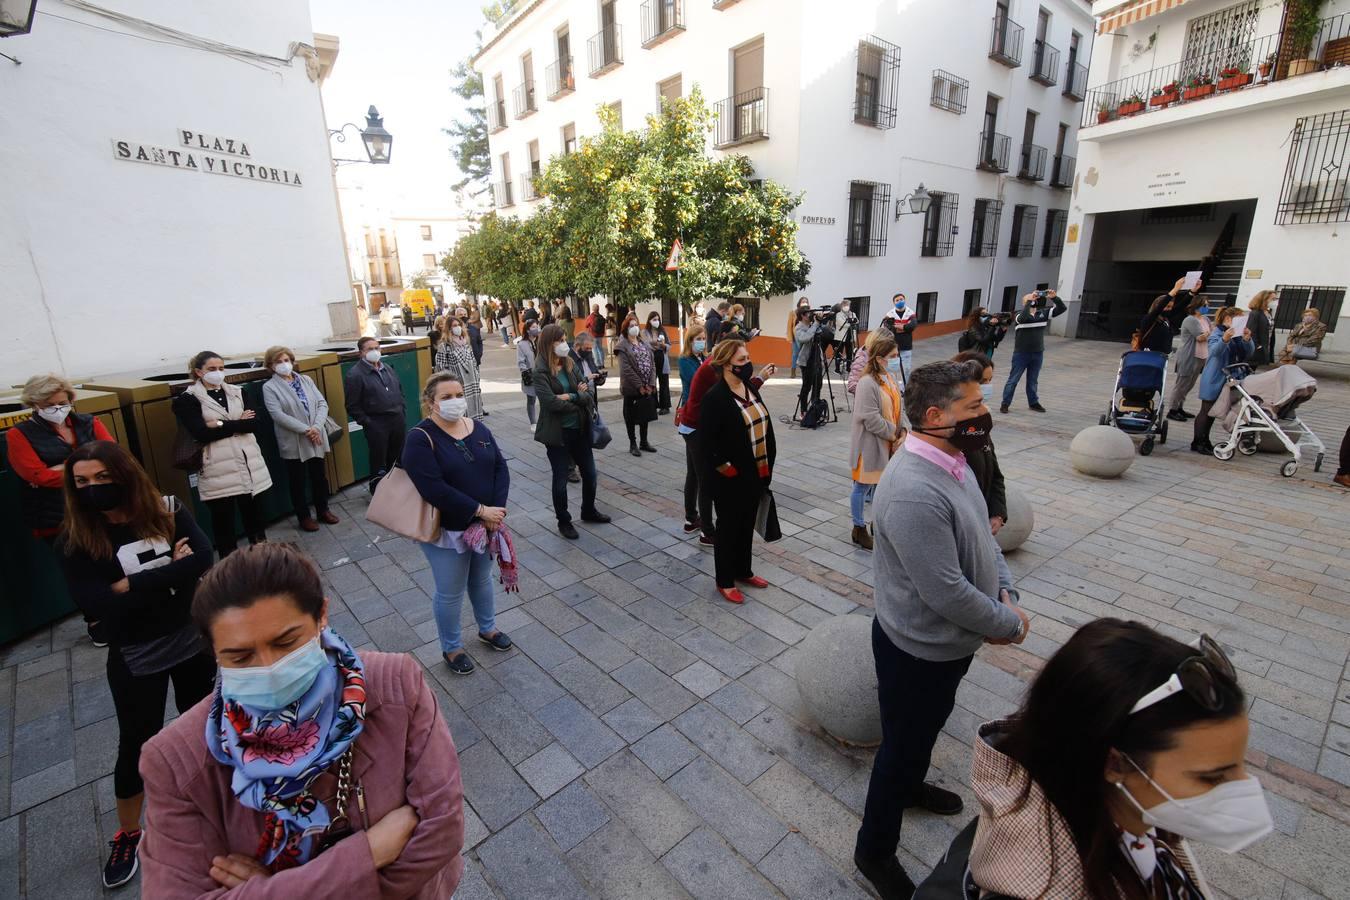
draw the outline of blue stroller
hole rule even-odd
[[[1122,355],[1109,410],[1099,419],[1099,424],[1113,426],[1130,435],[1143,435],[1144,439],[1139,448],[1141,455],[1148,456],[1153,450],[1155,442],[1165,444],[1168,430],[1163,401],[1166,385],[1167,354],[1144,350],[1127,352]]]

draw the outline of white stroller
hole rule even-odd
[[[1281,474],[1286,477],[1294,476],[1305,451],[1315,452],[1314,471],[1320,471],[1326,451],[1325,445],[1297,414],[1298,407],[1314,395],[1317,389],[1316,380],[1296,365],[1286,365],[1239,380],[1233,376],[1240,371],[1251,371],[1245,363],[1224,368],[1228,377],[1227,388],[1216,402],[1211,414],[1217,419],[1222,419],[1230,437],[1215,447],[1213,455],[1222,460],[1230,460],[1236,451],[1246,455],[1255,455],[1266,435],[1273,435],[1294,458],[1281,465]]]

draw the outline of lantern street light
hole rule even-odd
[[[931,197],[922,183],[917,188],[898,203],[896,207],[896,219],[905,214],[926,214],[931,206]],[[903,209],[907,200],[910,210]]]
[[[36,0],[0,0],[0,37],[6,37],[28,33],[31,29],[35,11]]]
[[[334,158],[334,164],[369,162],[373,164],[390,164],[393,137],[383,126],[383,120],[374,105],[369,107],[364,130],[350,121],[338,129],[330,129],[328,133],[340,143],[346,143],[345,129],[351,128],[357,131],[361,138],[367,154],[367,160]]]

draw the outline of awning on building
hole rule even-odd
[[[1097,33],[1104,34],[1181,5],[1189,0],[1133,0],[1114,9],[1106,15],[1100,18]]]

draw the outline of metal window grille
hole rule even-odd
[[[1188,21],[1183,54],[1182,72],[1187,76],[1194,74],[1207,74],[1229,65],[1251,66],[1260,61],[1249,58],[1259,14],[1259,0],[1245,1],[1210,14],[1199,16]]]
[[[915,312],[919,323],[930,323],[936,320],[938,292],[922,292],[917,294]]]
[[[1003,202],[995,199],[982,198],[975,200],[970,249],[970,257],[991,257],[996,255]]]
[[[1001,11],[993,17],[993,26],[988,57],[1012,68],[1021,66],[1021,54],[1024,29],[1010,19],[1005,11]]]
[[[1067,223],[1068,211],[1063,209],[1050,209],[1047,214],[1044,242],[1042,256],[1046,258],[1056,258],[1062,256]]]
[[[968,102],[969,81],[953,74],[937,68],[932,75],[931,105],[935,107],[963,115],[967,108]]]
[[[851,256],[877,257],[885,254],[887,247],[887,224],[889,219],[890,185],[878,183],[855,181],[850,183],[848,203],[848,229],[846,255]]]
[[[514,203],[512,184],[509,180],[493,183],[493,192],[495,205],[500,208],[511,207]]]
[[[1056,156],[1054,160],[1050,184],[1055,187],[1067,188],[1072,186],[1075,173],[1076,161],[1074,157],[1061,154]]]
[[[641,7],[642,31],[642,46],[649,49],[685,29],[684,0],[646,0]]]
[[[530,79],[522,82],[514,91],[514,100],[515,116],[518,120],[537,112],[534,81]]]
[[[959,195],[934,191],[930,192],[931,202],[925,217],[921,248],[921,256],[930,257],[944,257],[953,255],[955,243],[956,220],[959,204]]]
[[[1215,204],[1203,203],[1201,204],[1189,204],[1149,209],[1143,211],[1141,224],[1147,225],[1166,224],[1177,224],[1215,221]]]
[[[716,148],[723,148],[734,145],[768,138],[768,88],[758,87],[717,102],[715,106],[716,121],[714,140]]]
[[[494,133],[507,127],[507,118],[506,105],[503,98],[499,97],[487,105],[487,117],[489,132]]]
[[[1009,158],[1011,142],[1010,136],[990,131],[984,131],[980,136],[979,155],[977,163],[977,168],[987,171],[1003,173],[1008,171]]]
[[[869,35],[858,43],[854,105],[854,122],[882,129],[895,128],[898,108],[899,71],[901,55],[900,47],[873,35]]]
[[[604,27],[588,40],[589,73],[591,77],[597,77],[623,64],[622,49],[622,27],[616,23]]]
[[[868,330],[870,319],[870,296],[858,296],[854,297],[845,297],[844,300],[850,303],[850,309],[857,317],[860,330]]]
[[[1053,86],[1057,83],[1059,63],[1059,51],[1043,40],[1035,39],[1033,43],[1033,64],[1030,78],[1046,86]]]
[[[1350,109],[1298,118],[1294,126],[1289,155],[1275,221],[1277,225],[1350,222],[1350,197],[1347,190],[1347,180],[1350,176]]]
[[[1077,102],[1083,101],[1087,94],[1088,66],[1075,61],[1072,56],[1066,66],[1065,79],[1065,85],[1063,95]]]
[[[570,55],[560,58],[546,67],[546,79],[548,95],[548,99],[552,100],[571,92],[575,89],[575,80],[573,66],[573,59]]]
[[[1276,285],[1277,301],[1274,326],[1276,330],[1288,330],[1297,326],[1305,309],[1314,308],[1318,310],[1320,321],[1326,324],[1329,332],[1334,333],[1348,288],[1342,286]]]
[[[964,293],[962,311],[962,317],[969,316],[972,311],[981,307],[982,289],[967,289]]]
[[[1014,209],[1009,255],[1015,258],[1024,258],[1032,256],[1034,252],[1036,225],[1039,213],[1038,208],[1034,206],[1018,204]]]
[[[1032,144],[1024,144],[1021,149],[1018,176],[1022,180],[1039,181],[1044,179],[1045,175],[1047,155],[1047,148]]]

